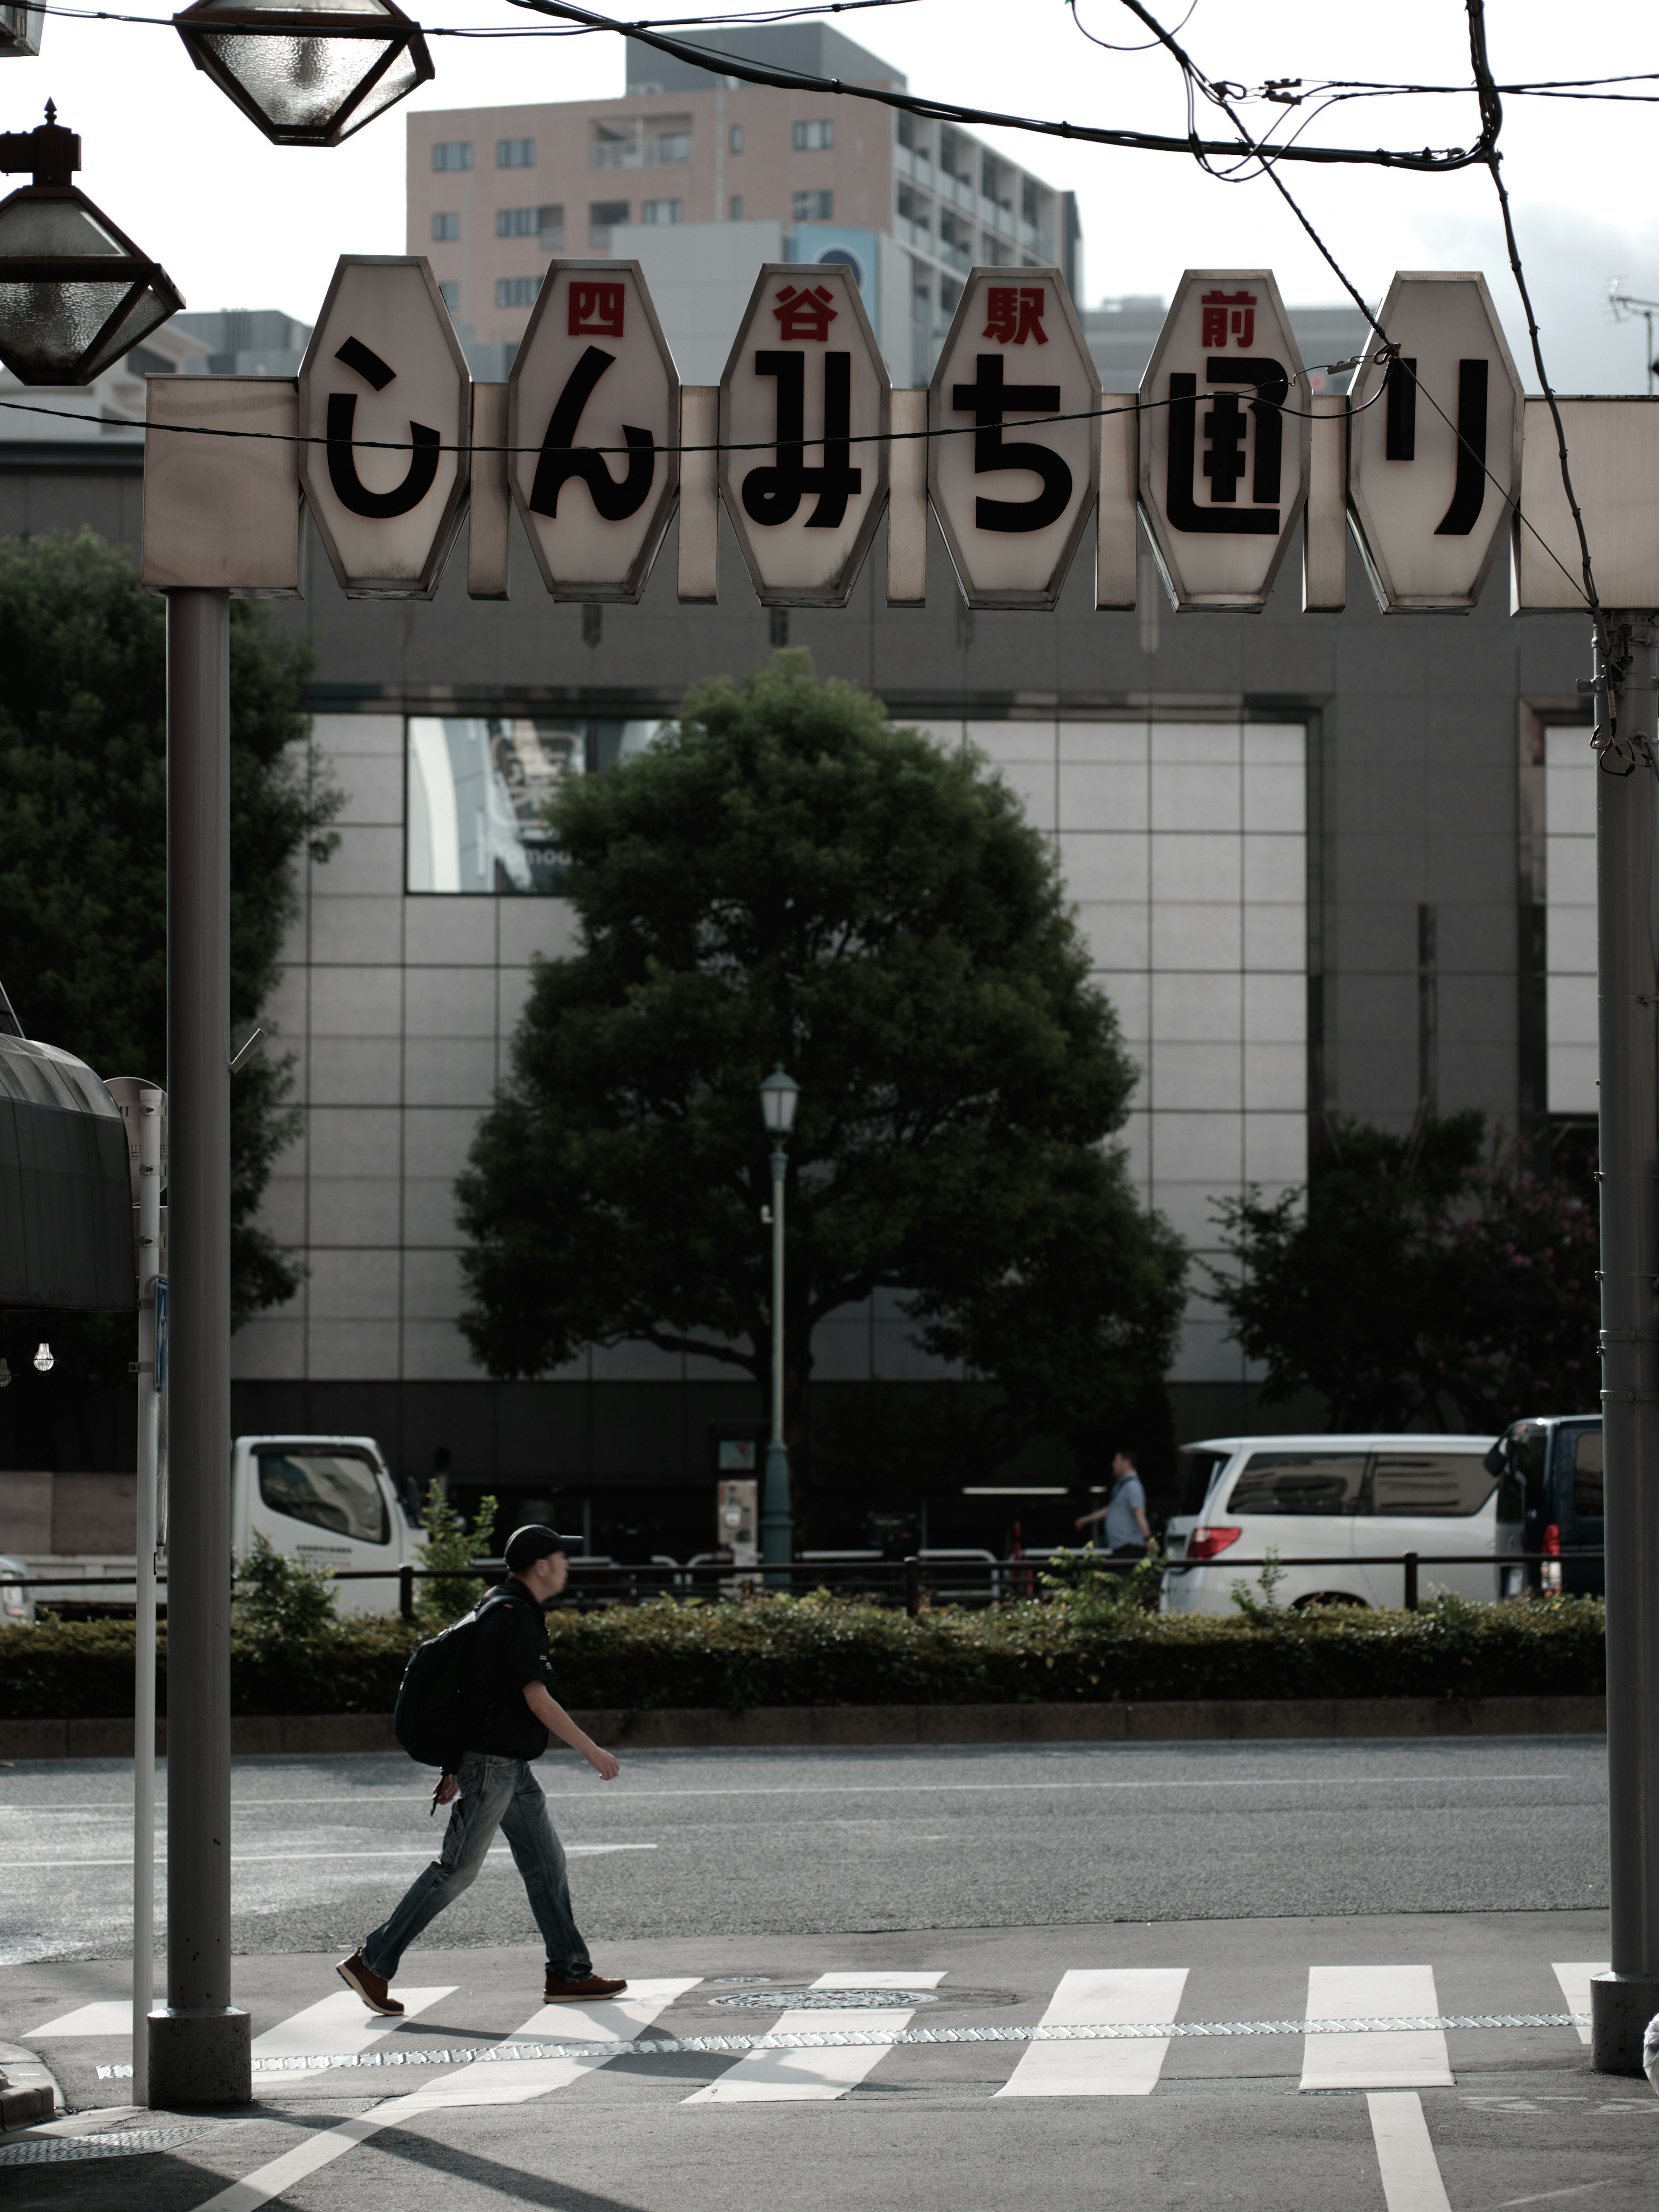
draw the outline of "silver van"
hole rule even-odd
[[[1241,1565],[1275,1553],[1284,1572],[1273,1594],[1281,1607],[1323,1601],[1394,1608],[1404,1601],[1404,1566],[1392,1563],[1409,1551],[1427,1559],[1454,1559],[1419,1570],[1421,1596],[1442,1590],[1488,1601],[1505,1594],[1498,1559],[1522,1548],[1522,1520],[1499,1520],[1500,1483],[1491,1437],[1418,1433],[1224,1437],[1189,1444],[1180,1452],[1176,1510],[1167,1525],[1164,1611],[1231,1613],[1235,1581],[1259,1590],[1260,1568]],[[1512,1511],[1514,1486],[1504,1484],[1501,1501]]]

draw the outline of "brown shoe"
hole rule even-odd
[[[366,2007],[373,2012],[389,2016],[402,2016],[404,2012],[404,2006],[391,1996],[388,1983],[368,1969],[359,1950],[337,1965],[336,1970],[344,1982],[361,1997]]]
[[[545,1977],[544,2002],[550,2004],[615,1998],[627,1989],[626,1978],[610,1979],[593,1973],[580,1981],[561,1978],[550,1974]]]

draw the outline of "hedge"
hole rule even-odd
[[[745,1604],[653,1601],[629,1608],[549,1616],[556,1692],[568,1706],[633,1709],[1067,1701],[1601,1694],[1605,1690],[1604,1607],[1595,1597],[1484,1605],[1441,1598],[1418,1612],[1258,1611],[1254,1617],[1122,1613],[1085,1618],[1063,1603],[1021,1603],[993,1611],[939,1610],[912,1618],[873,1605],[820,1597]],[[428,1630],[396,1617],[356,1617],[300,1643],[233,1632],[232,1710],[251,1715],[385,1712],[391,1709],[408,1653]],[[132,1712],[133,1624],[46,1620],[0,1631],[0,1718],[119,1717]],[[161,1632],[161,1705],[165,1711],[165,1631]]]

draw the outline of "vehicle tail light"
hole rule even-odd
[[[1213,1559],[1239,1540],[1243,1534],[1243,1528],[1236,1526],[1218,1526],[1211,1528],[1199,1528],[1191,1532],[1188,1540],[1186,1558],[1188,1562],[1206,1560]]]
[[[1540,1582],[1544,1589],[1559,1592],[1562,1587],[1562,1570],[1559,1563],[1562,1549],[1559,1524],[1550,1524],[1544,1529],[1540,1547],[1547,1559],[1541,1569]]]

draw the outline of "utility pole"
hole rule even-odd
[[[1640,2076],[1644,2033],[1659,2009],[1659,959],[1656,956],[1656,776],[1659,772],[1659,615],[1610,611],[1595,649],[1599,980],[1601,1231],[1612,1970],[1591,1981],[1592,2063],[1601,2072]]]
[[[249,2018],[230,2004],[229,1611],[233,1585],[229,1506],[229,594],[226,589],[183,588],[167,592],[169,1291],[169,1638],[167,1944],[167,2002],[149,2014],[150,2101],[161,2106],[245,2105],[252,2096]]]

